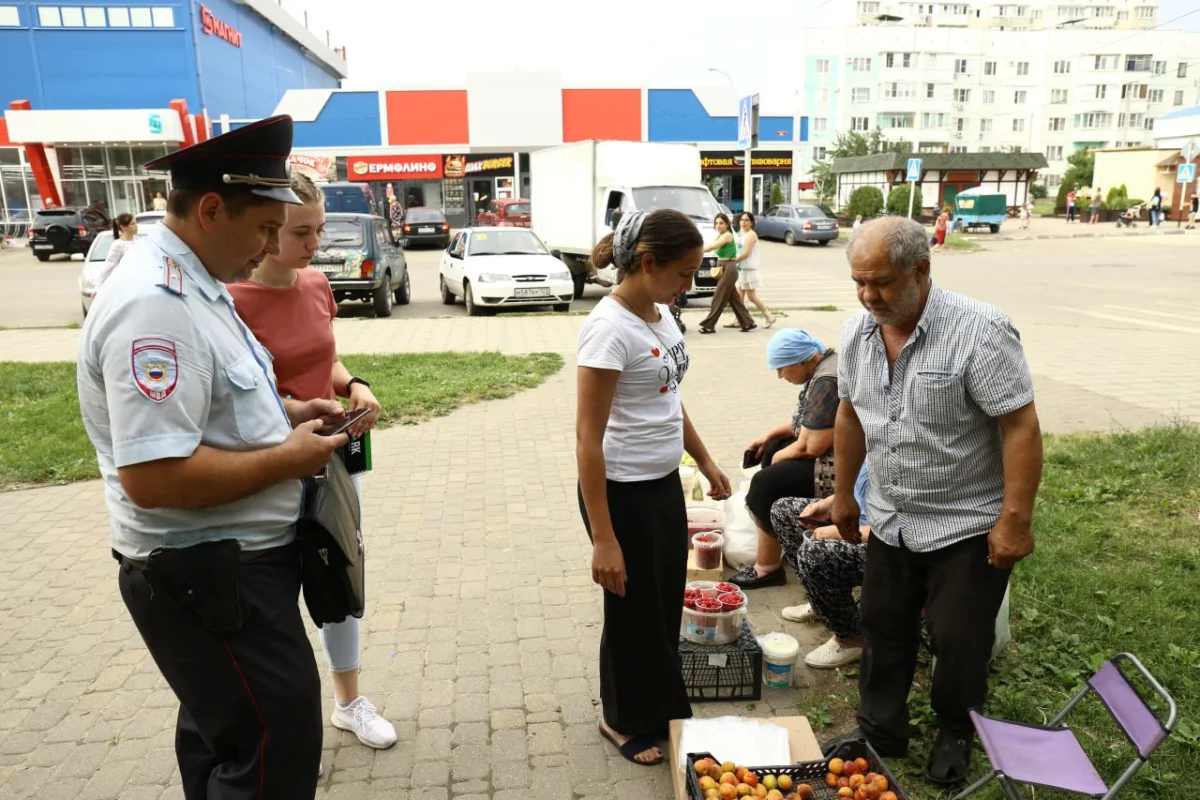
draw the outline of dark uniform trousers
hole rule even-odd
[[[307,638],[298,606],[301,578],[298,547],[291,545],[253,554],[237,566],[237,593],[241,608],[241,628],[222,636],[204,625],[193,611],[153,587],[140,563],[120,558],[119,583],[122,597],[155,662],[180,701],[175,744],[186,800],[295,800],[315,797],[323,732],[319,675],[312,647]]]
[[[861,604],[862,627],[867,641],[859,671],[860,703],[858,717],[859,727],[882,756],[905,752],[910,734],[907,702],[914,676],[920,640],[921,611],[924,606],[937,656],[932,682],[931,704],[941,728],[971,738],[974,730],[967,711],[981,706],[986,698],[988,670],[997,616],[1012,569],[999,570],[988,564],[987,536],[980,535],[932,552],[915,553],[902,546],[894,547],[873,536],[868,540]]]

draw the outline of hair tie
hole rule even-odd
[[[632,269],[632,263],[639,234],[647,214],[645,211],[636,210],[623,213],[621,217],[613,236],[613,260],[618,269],[627,270]]]

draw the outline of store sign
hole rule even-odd
[[[375,155],[371,156],[351,156],[347,158],[348,179],[357,181],[441,179],[443,175],[443,163],[440,155]]]
[[[295,170],[314,180],[324,180],[328,178],[334,159],[328,156],[320,156],[298,153],[291,153],[288,158],[288,163]]]
[[[155,113],[151,113],[148,118],[148,126],[150,134],[158,135],[162,134],[163,130],[162,115]]]
[[[445,178],[459,178],[469,175],[480,173],[498,171],[512,171],[514,164],[514,156],[486,157],[469,160],[467,156],[459,155],[447,155],[445,161]]]
[[[207,35],[214,35],[236,47],[242,48],[242,32],[220,20],[205,6],[201,5],[200,10],[202,31]]]
[[[743,155],[731,152],[710,152],[701,154],[701,164],[702,170],[715,171],[730,171],[743,170],[745,166],[745,159]],[[751,169],[755,171],[791,171],[793,164],[793,159],[791,153],[764,153],[762,154],[753,154],[751,158]]]

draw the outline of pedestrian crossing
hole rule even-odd
[[[1116,303],[1081,308],[1070,306],[1054,306],[1055,310],[1078,316],[1083,316],[1104,321],[1129,324],[1146,329],[1157,330],[1188,334],[1200,335],[1200,306],[1164,301],[1152,301],[1141,305],[1131,305]]]
[[[788,274],[786,268],[764,271],[763,287],[758,294],[769,306],[782,309],[833,305],[840,310],[857,310],[859,306],[854,285],[847,277],[836,278],[829,276]]]

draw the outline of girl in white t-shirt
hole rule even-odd
[[[604,591],[604,628],[600,646],[601,732],[633,764],[654,765],[665,759],[657,741],[664,738],[670,720],[692,716],[677,652],[687,557],[687,520],[677,469],[686,449],[712,486],[711,497],[722,500],[731,494],[729,479],[717,467],[688,418],[678,390],[689,365],[688,349],[666,303],[688,287],[702,259],[703,238],[689,218],[677,211],[664,210],[623,214],[616,230],[597,245],[592,255],[594,267],[617,266],[619,286],[591,312],[579,336],[577,438],[580,507],[593,547],[592,578]]]

